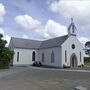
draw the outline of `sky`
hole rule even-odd
[[[76,31],[77,37],[78,38],[80,42],[84,44],[85,42],[90,41],[90,1],[88,0],[0,0],[0,34],[1,32],[4,36],[4,40],[5,38],[8,42],[8,45],[11,38],[11,37],[15,37],[29,39],[40,40],[44,40],[60,36],[68,34],[67,33],[67,29],[71,22],[71,18],[73,18],[75,24],[77,29]]]

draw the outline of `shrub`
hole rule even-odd
[[[64,64],[63,63],[63,68],[70,68],[70,66],[68,66]]]
[[[84,67],[84,64],[82,64],[77,67]]]
[[[7,43],[5,39],[4,41],[2,38],[3,36],[4,35],[0,34],[0,69],[5,68],[9,68],[9,66],[10,62],[13,57],[13,51],[12,51],[7,47],[5,47],[6,43]]]
[[[90,62],[90,57],[84,57],[84,62]]]

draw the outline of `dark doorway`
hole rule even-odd
[[[35,61],[35,51],[33,51],[32,56],[32,61]]]
[[[75,54],[72,54],[70,60],[70,66],[73,67],[77,67],[77,58]]]

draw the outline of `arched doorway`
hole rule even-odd
[[[71,56],[70,61],[70,66],[73,67],[77,67],[77,57],[74,52]]]

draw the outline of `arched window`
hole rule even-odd
[[[55,62],[55,58],[54,53],[52,50],[51,57],[51,63],[54,63]]]
[[[42,62],[44,62],[44,51],[42,54]]]
[[[81,61],[81,51],[80,53],[80,63]]]
[[[17,52],[17,62],[19,62],[19,52]]]
[[[32,61],[35,61],[35,51],[33,51],[32,56]]]
[[[67,51],[65,49],[65,62],[67,62]]]

